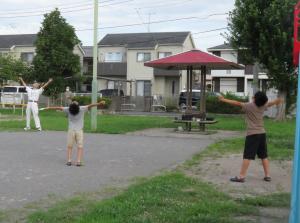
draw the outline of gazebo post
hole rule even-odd
[[[201,120],[205,120],[206,118],[206,66],[201,66],[201,89],[200,106],[200,110]],[[200,124],[200,129],[201,131],[205,131],[205,124]]]
[[[189,87],[190,83],[190,78],[189,71],[189,67],[187,67],[187,80],[186,95],[186,113],[189,113],[190,109],[190,86]]]
[[[190,102],[189,102],[191,114],[192,112],[192,96],[193,82],[193,68],[191,65],[189,69],[190,71],[189,70],[190,76],[190,85],[189,83],[190,90],[189,88],[190,94],[189,92],[190,96]]]

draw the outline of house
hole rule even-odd
[[[186,71],[169,71],[150,68],[144,66],[144,62],[172,55],[189,50],[194,49],[195,45],[190,32],[158,32],[156,33],[137,33],[115,34],[107,34],[98,44],[98,75],[100,78],[98,81],[98,90],[105,89],[121,89],[129,95],[136,96],[147,96],[160,95],[166,97],[178,97],[179,92],[186,87]],[[93,56],[87,52],[84,61],[84,70],[88,73],[92,73],[92,58],[87,55]],[[92,47],[83,47],[88,52],[92,52]],[[91,86],[86,86],[87,90]]]
[[[245,65],[245,70],[212,70],[211,72],[210,79],[213,91],[218,92],[226,93],[227,92],[231,92],[241,96],[248,96],[253,94],[253,89],[252,85],[253,81],[253,65],[248,65],[243,63],[241,55],[239,55],[237,50],[233,48],[230,44],[224,42],[224,44],[213,47],[207,49],[207,51],[217,56],[219,56],[227,60],[232,61],[236,63]],[[266,91],[268,82],[268,78],[265,71],[259,68],[259,88]]]
[[[30,64],[32,63],[35,53],[35,42],[37,38],[37,34],[18,34],[16,35],[0,35],[0,55],[4,56],[9,55],[10,55],[27,63]],[[84,51],[81,45],[76,45],[74,49],[74,54],[75,54],[79,55],[80,59],[81,67],[83,67],[83,63]]]

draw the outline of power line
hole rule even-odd
[[[190,20],[195,19],[199,20],[206,19],[213,16],[229,14],[227,13],[214,13],[216,14],[211,14],[206,16],[202,18],[198,17],[186,17],[173,19],[163,20],[159,20],[147,23],[150,24],[154,24],[170,22],[186,20]],[[97,29],[109,29],[120,28],[127,27],[140,26],[145,24],[143,23],[134,23],[132,24],[128,24],[113,26],[100,27]],[[88,28],[86,29],[78,29],[75,31],[89,31],[94,29]]]
[[[193,33],[193,35],[196,35],[204,33],[217,31],[222,30],[228,29],[228,27],[222,27],[224,28],[219,28],[210,30],[204,31]]]
[[[89,0],[89,2],[78,2],[70,4],[65,4],[51,5],[51,6],[49,5],[42,8],[34,8],[23,10],[19,9],[15,10],[0,11],[0,14],[15,14],[32,13],[39,13],[39,12],[47,10],[47,8],[53,8],[57,7],[62,8],[73,8],[82,6],[86,5],[90,5],[94,3],[93,2],[92,0]],[[106,1],[101,1],[101,3],[104,3],[116,1],[117,0],[104,0]]]
[[[41,16],[48,12],[52,11],[50,10],[45,10],[42,14],[39,10],[39,12],[32,12],[18,13],[22,15],[15,15],[4,16],[0,16],[0,18],[6,19],[13,18],[28,17]],[[93,8],[93,5],[88,6],[88,5],[83,8],[78,9],[63,11],[62,9],[61,13],[67,13],[71,12],[82,11],[89,10]],[[122,4],[128,2],[135,1],[133,0],[127,0],[125,1],[118,2],[102,5],[98,6],[100,7],[104,7],[116,5]],[[66,9],[70,9],[80,7],[84,7],[82,6],[73,6],[75,7],[63,8]],[[28,14],[30,13],[32,15],[23,15],[24,14]],[[106,1],[108,2],[115,1],[113,0],[109,0],[111,1]]]

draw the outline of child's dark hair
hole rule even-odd
[[[69,112],[73,115],[77,115],[79,112],[80,108],[78,102],[74,101],[69,105]]]
[[[254,102],[258,108],[259,107],[260,107],[264,105],[268,102],[268,98],[264,92],[260,91],[259,91],[255,93],[254,98]]]

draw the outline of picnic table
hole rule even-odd
[[[187,131],[191,131],[192,129],[192,125],[193,123],[198,125],[200,131],[203,132],[205,131],[205,125],[212,124],[214,124],[218,122],[217,120],[203,120],[199,119],[189,120],[181,120],[177,119],[177,121],[175,118],[174,123],[184,124],[184,130]]]

